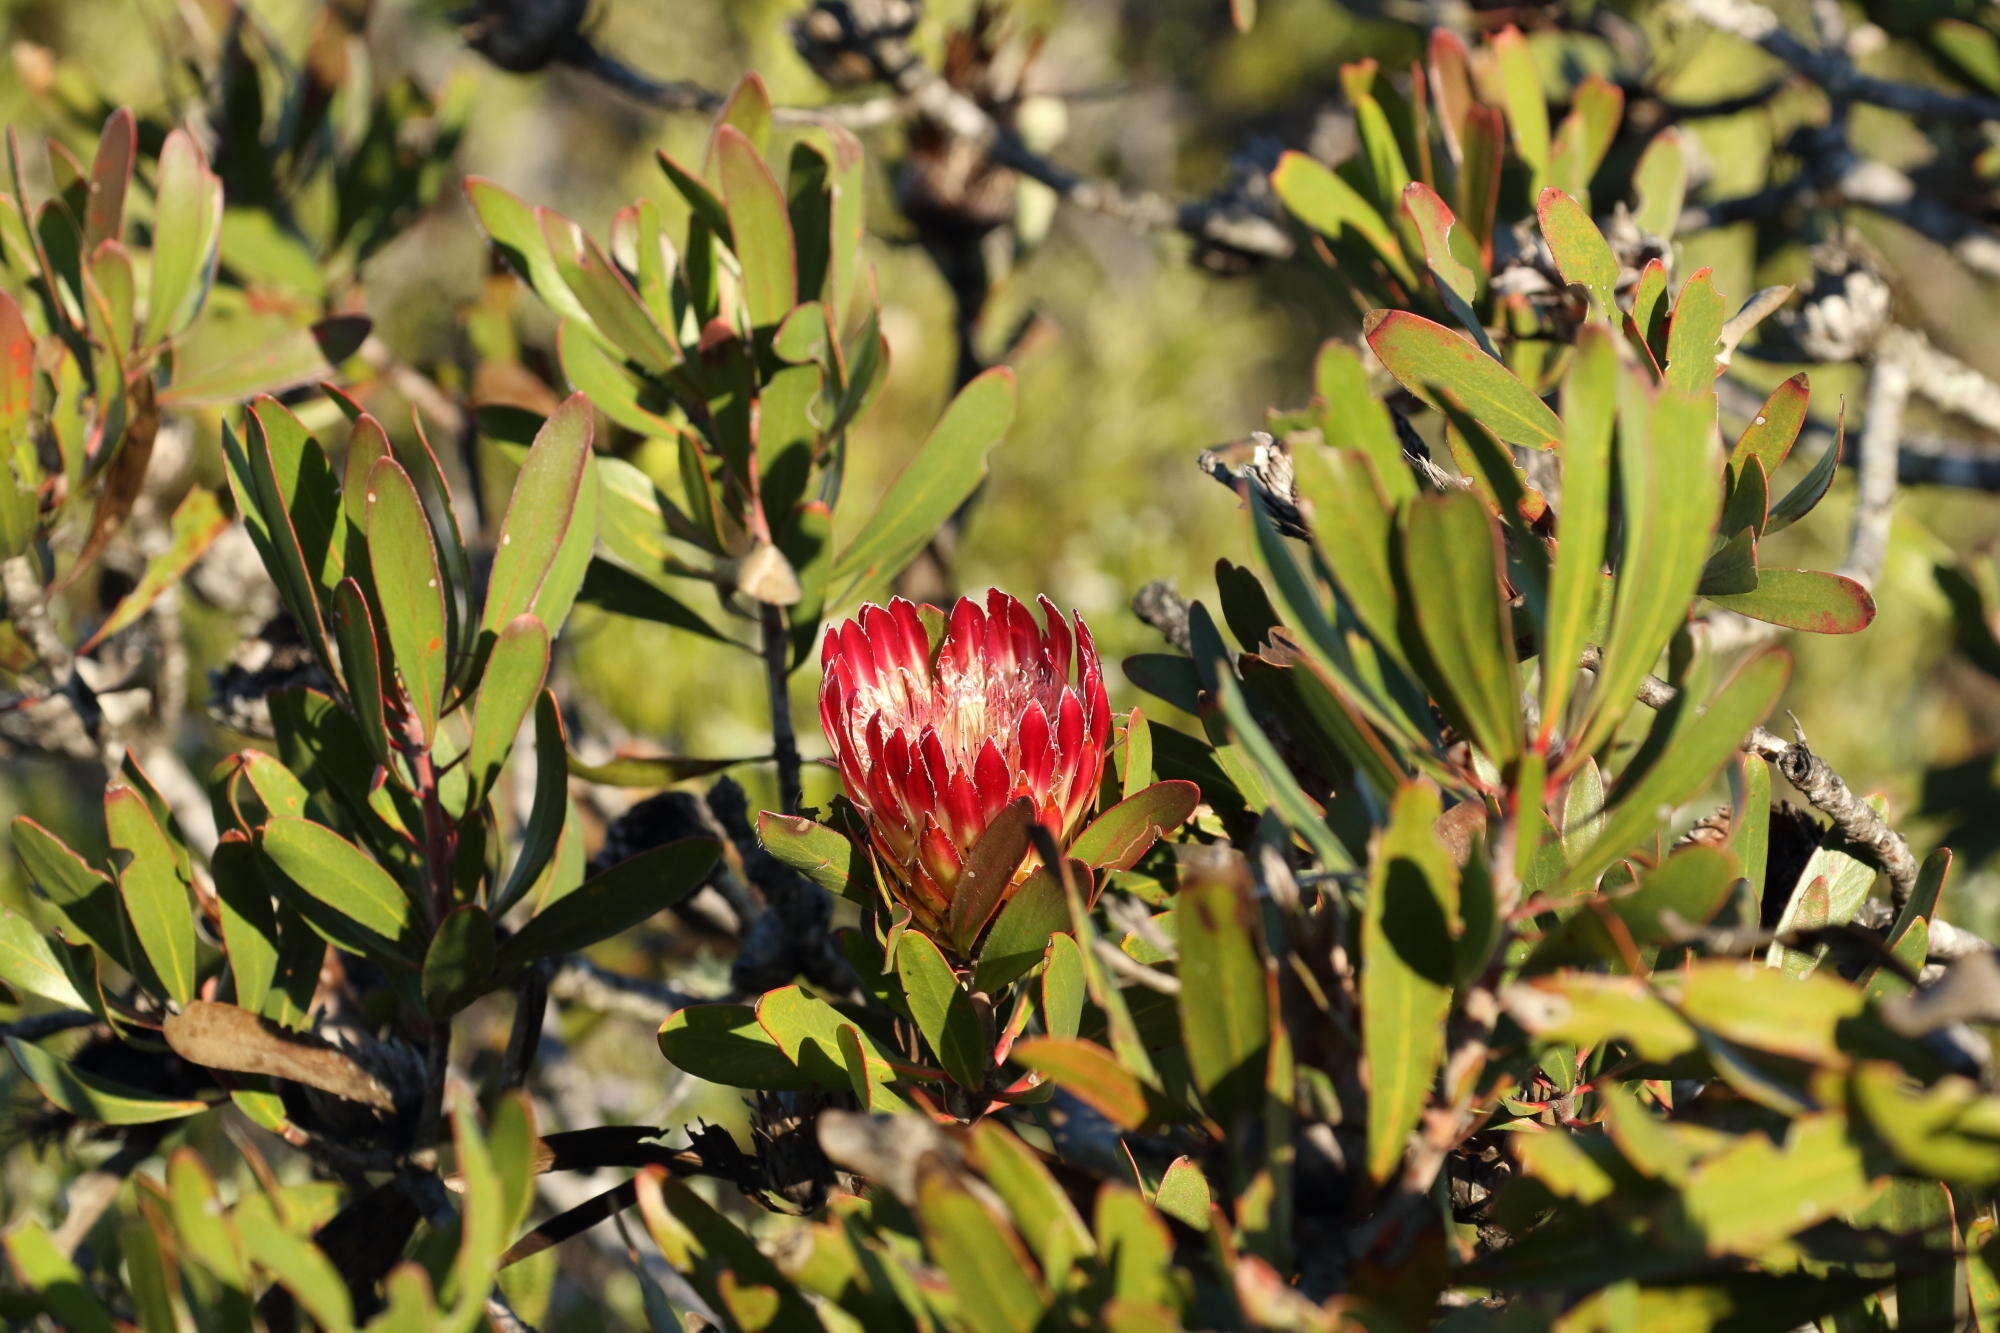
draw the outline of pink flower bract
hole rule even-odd
[[[927,926],[942,920],[952,902],[965,856],[1008,802],[1024,796],[1058,845],[1067,848],[1096,802],[1112,721],[1099,660],[1081,616],[1071,626],[1045,597],[1039,599],[1045,623],[1016,598],[992,589],[983,603],[964,597],[952,607],[934,653],[922,612],[906,599],[863,607],[856,617],[829,629],[823,642],[822,725],[836,757],[846,792],[865,819],[877,857],[898,882],[890,890]],[[1031,852],[1008,887],[1009,894],[1039,862]]]

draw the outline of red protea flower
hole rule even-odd
[[[864,817],[877,858],[896,882],[889,891],[909,907],[917,924],[933,930],[949,919],[969,854],[1009,804],[1024,798],[1034,817],[1063,848],[1074,838],[1096,801],[1112,724],[1101,668],[1088,629],[1079,615],[1072,627],[1046,598],[1040,598],[1045,626],[1022,602],[995,589],[984,603],[962,598],[952,608],[935,649],[920,609],[905,599],[863,607],[856,617],[828,630],[824,642],[820,715],[849,797]],[[996,909],[1040,862],[1031,851],[1017,865],[1003,891],[989,901]],[[963,950],[989,917],[983,909],[975,922],[953,921],[955,941]]]

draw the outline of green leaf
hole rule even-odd
[[[679,348],[660,325],[625,275],[594,240],[573,222],[548,208],[537,208],[534,215],[551,262],[588,317],[583,326],[600,339],[612,356],[634,361],[653,374],[671,372],[682,358]]]
[[[64,1007],[81,1010],[94,1008],[92,1004],[79,992],[69,972],[57,958],[55,951],[62,944],[45,936],[32,921],[11,911],[0,910],[0,979],[19,994],[35,996]]]
[[[1288,210],[1305,225],[1336,241],[1350,229],[1360,236],[1405,284],[1414,285],[1416,279],[1387,221],[1358,191],[1330,168],[1303,153],[1288,150],[1270,176],[1272,187]]]
[[[946,914],[946,927],[960,956],[969,956],[988,922],[1001,903],[1029,848],[1029,831],[1036,819],[1033,800],[1018,796],[1001,809],[964,856],[964,862]]]
[[[1767,477],[1788,457],[1806,420],[1810,396],[1808,375],[1802,372],[1782,382],[1770,395],[1738,438],[1730,455],[1731,468],[1740,468],[1748,457],[1759,460]]]
[[[1077,836],[1067,855],[1095,869],[1129,870],[1163,836],[1177,830],[1192,814],[1202,797],[1195,783],[1183,780],[1168,780],[1155,783],[1103,812]]]
[[[1369,386],[1368,373],[1357,350],[1343,340],[1330,339],[1321,345],[1314,364],[1314,386],[1321,410],[1322,436],[1330,448],[1351,450],[1366,456],[1378,484],[1391,502],[1399,503],[1415,493],[1415,480],[1404,460],[1402,446],[1385,403]]]
[[[1618,791],[1595,840],[1575,852],[1563,886],[1571,889],[1588,885],[1608,866],[1658,830],[1660,810],[1681,804],[1701,790],[1774,706],[1790,675],[1790,656],[1770,650],[1745,661],[1700,709],[1655,724],[1672,726],[1671,740],[1660,746],[1657,758],[1642,774],[1622,774]]]
[[[686,1185],[654,1169],[641,1175],[637,1181],[640,1210],[650,1234],[673,1269],[688,1274],[696,1289],[725,1319],[724,1327],[773,1333],[815,1333],[824,1326],[811,1304],[752,1239]]]
[[[144,954],[138,947],[122,902],[111,879],[85,861],[63,841],[26,816],[17,816],[12,824],[14,847],[30,880],[40,889],[42,895],[61,915],[69,930],[136,976],[143,976],[147,967]]]
[[[0,1240],[18,1287],[8,1292],[4,1304],[11,1321],[19,1320],[18,1327],[43,1326],[43,1320],[28,1318],[31,1312],[47,1313],[55,1321],[46,1325],[75,1333],[111,1333],[122,1325],[115,1323],[81,1271],[39,1222],[26,1218],[10,1227]],[[35,1299],[28,1300],[19,1295],[23,1290],[35,1293]]]
[[[1049,938],[1044,950],[1046,962],[1040,981],[1041,1010],[1044,1027],[1049,1036],[1057,1038],[1073,1038],[1079,1030],[1087,989],[1080,945],[1074,936],[1058,934]]]
[[[800,1069],[759,1023],[751,1006],[739,1004],[697,1004],[678,1010],[665,1019],[657,1037],[661,1052],[672,1065],[695,1077],[725,1086],[763,1090],[805,1090],[820,1086],[847,1087],[844,1074],[836,1085],[822,1084]]]
[[[468,807],[476,807],[493,787],[525,718],[542,689],[550,658],[549,631],[532,615],[522,615],[503,627],[485,664],[478,689],[470,744],[464,762],[471,785]]]
[[[733,237],[732,249],[741,268],[746,310],[753,328],[775,327],[789,314],[797,299],[796,248],[784,193],[753,142],[732,124],[719,127],[712,144]]]
[[[414,937],[415,911],[408,893],[374,859],[330,828],[303,818],[285,816],[271,818],[259,835],[265,852],[293,885],[304,892],[292,901],[313,928],[337,947],[366,956],[377,952],[414,967],[419,957]]]
[[[393,458],[378,458],[368,476],[367,540],[372,576],[392,659],[427,746],[436,741],[449,667],[446,598],[432,532],[421,500],[409,476]]]
[[[1390,1180],[1425,1106],[1444,1051],[1444,1025],[1450,1008],[1455,954],[1452,930],[1458,915],[1458,872],[1433,830],[1440,811],[1436,789],[1411,783],[1396,793],[1388,825],[1373,848],[1361,932],[1361,983],[1363,1072],[1368,1095],[1366,1170],[1374,1182]]]
[[[1058,1286],[1077,1260],[1095,1253],[1095,1242],[1073,1203],[1041,1156],[995,1119],[984,1119],[972,1125],[969,1160],[999,1195],[1050,1282]]]
[[[930,539],[985,476],[988,454],[1006,432],[1015,412],[1016,391],[1013,373],[1004,367],[987,370],[959,392],[918,452],[892,484],[872,516],[834,560],[833,580],[875,581],[894,575]]]
[[[146,317],[141,332],[141,343],[150,347],[186,328],[204,300],[217,266],[223,204],[222,183],[208,166],[193,136],[178,128],[169,133],[160,152],[154,210],[151,273]]]
[[[1516,148],[1538,177],[1549,168],[1551,151],[1550,130],[1539,70],[1529,42],[1515,26],[1508,25],[1492,38],[1490,50],[1496,65],[1501,97]]]
[[[1546,616],[1541,632],[1543,741],[1563,727],[1576,682],[1577,668],[1602,591],[1604,557],[1610,523],[1611,454],[1619,373],[1616,346],[1608,333],[1588,325],[1579,335],[1575,360],[1562,389],[1566,436],[1562,449],[1562,504],[1556,522],[1557,544],[1549,579]]]
[[[817,1086],[852,1089],[847,1066],[841,1054],[841,1031],[854,1031],[866,1064],[863,1074],[877,1109],[903,1109],[903,1103],[886,1087],[894,1079],[894,1070],[873,1040],[855,1030],[852,1023],[829,1003],[805,993],[798,985],[789,985],[766,993],[755,1005],[757,1021],[796,1066],[814,1078]]]
[[[213,491],[196,486],[183,497],[170,520],[169,545],[149,559],[139,581],[125,593],[78,651],[82,653],[138,622],[165,590],[177,583],[230,524]]]
[[[52,1104],[88,1122],[111,1125],[131,1125],[183,1118],[208,1109],[200,1100],[163,1098],[105,1077],[75,1065],[31,1043],[7,1035],[5,1044],[24,1074]]]
[[[573,395],[559,406],[538,432],[521,467],[500,531],[481,622],[482,629],[494,634],[518,616],[536,609],[545,626],[555,627],[561,618],[539,613],[537,600],[545,581],[554,581],[554,567],[579,507],[579,495],[589,477],[593,426],[589,402],[580,395]],[[585,566],[579,563],[574,574],[580,584]]]
[[[1455,228],[1455,217],[1442,198],[1429,186],[1421,182],[1411,182],[1401,193],[1401,205],[1421,240],[1427,264],[1436,282],[1468,310],[1479,295],[1480,280],[1472,265],[1479,261],[1478,251]],[[1480,337],[1476,318],[1468,331]]]
[[[591,319],[557,271],[533,209],[505,189],[479,176],[468,176],[465,183],[467,197],[482,226],[510,265],[559,316],[589,324]]]
[[[1213,1223],[1214,1195],[1209,1183],[1199,1168],[1190,1158],[1183,1156],[1175,1159],[1163,1174],[1153,1200],[1154,1207],[1162,1214],[1173,1218],[1198,1231],[1207,1232]]]
[[[1010,1058],[1064,1088],[1123,1130],[1135,1130],[1152,1119],[1155,1094],[1108,1050],[1095,1043],[1078,1038],[1044,1037],[1023,1039],[1015,1044]]]
[[[1182,990],[1178,998],[1180,1026],[1189,1067],[1208,1109],[1225,1125],[1262,1108],[1271,1023],[1265,966],[1257,941],[1257,918],[1246,877],[1226,874],[1185,874],[1174,902]]]
[[[492,900],[495,914],[507,912],[537,881],[556,853],[568,818],[568,751],[561,713],[552,693],[545,689],[537,696],[535,707],[536,779],[520,850],[504,884]]]
[[[285,330],[221,361],[196,363],[192,358],[176,366],[176,376],[158,397],[161,405],[185,411],[201,407],[231,405],[258,394],[276,394],[334,377],[339,366],[357,353],[372,329],[371,321],[362,315],[345,315],[325,319],[307,326]]]
[[[182,1006],[194,997],[196,978],[196,944],[189,886],[182,877],[179,855],[140,794],[129,786],[115,785],[105,790],[104,805],[107,834],[116,858],[119,889],[138,940],[168,998]]]
[[[1411,656],[1432,666],[1432,691],[1454,722],[1495,766],[1506,767],[1519,751],[1522,741],[1521,693],[1511,620],[1500,589],[1501,539],[1479,499],[1466,490],[1416,498],[1405,510],[1401,548],[1405,595],[1422,644]]]
[[[1844,1114],[1828,1112],[1795,1119],[1782,1146],[1761,1134],[1746,1134],[1693,1170],[1681,1195],[1687,1202],[1688,1221],[1710,1253],[1756,1256],[1778,1242],[1862,1202],[1875,1190],[1875,1173],[1867,1167]]]
[[[1849,852],[1836,838],[1823,837],[1800,871],[1775,929],[1780,934],[1851,923],[1866,899],[1878,875],[1874,866]],[[1783,968],[1789,975],[1802,976],[1812,971],[1826,952],[1825,947],[1810,951],[1792,949],[1774,941],[1764,956],[1767,965]],[[1886,803],[1879,795],[1867,801],[1878,817],[1886,813]]]
[[[1680,130],[1670,126],[1653,137],[1642,154],[1634,174],[1634,191],[1638,200],[1634,220],[1647,235],[1670,239],[1676,232],[1687,186],[1687,155]]]
[[[1756,585],[1750,591],[1722,594],[1707,594],[1709,600],[1733,612],[1787,628],[1822,634],[1851,634],[1866,629],[1875,617],[1876,606],[1867,588],[1849,577],[1824,571],[1762,567],[1756,571]]]
[[[993,995],[1040,964],[1051,938],[1068,925],[1068,909],[1059,880],[1047,867],[1040,867],[1016,889],[999,911],[981,947],[974,976],[975,988]],[[1073,874],[1089,873],[1079,862],[1072,862]]]
[[[1771,504],[1764,531],[1767,536],[1782,531],[1812,511],[1829,491],[1844,449],[1844,408],[1827,448],[1809,471],[1782,497]]]
[[[1711,390],[1718,371],[1716,360],[1725,316],[1724,302],[1714,287],[1710,269],[1699,270],[1691,277],[1677,298],[1668,327],[1665,371],[1667,383],[1691,395]]]
[[[393,757],[388,723],[381,655],[375,632],[374,619],[359,583],[351,577],[342,580],[333,593],[334,636],[340,650],[343,681],[358,726],[377,762],[388,768]]]
[[[1388,370],[1406,389],[1435,406],[1445,394],[1506,443],[1541,449],[1554,449],[1561,439],[1562,425],[1553,412],[1509,370],[1459,334],[1409,311],[1371,311],[1364,322],[1364,337]]]
[[[1688,395],[1664,386],[1651,401],[1627,379],[1618,447],[1623,536],[1612,615],[1588,723],[1580,728],[1577,750],[1592,754],[1611,735],[1629,707],[1640,684],[1687,615],[1709,551],[1712,531],[1722,501],[1719,463],[1714,454],[1712,437],[1714,402],[1712,394]]]
[[[865,903],[872,900],[867,890],[870,883],[866,854],[858,855],[853,843],[841,833],[806,818],[767,811],[757,817],[758,842],[778,860],[807,876],[827,891]]]
[[[894,965],[917,1028],[947,1074],[962,1087],[977,1089],[984,1085],[991,1060],[981,1023],[969,995],[936,945],[915,930],[906,930],[896,940]]]
[[[484,909],[465,903],[446,915],[433,936],[421,968],[421,988],[429,1012],[434,1019],[447,1019],[490,987],[495,976],[496,946],[493,922]]]
[[[1615,320],[1621,315],[1615,298],[1619,274],[1619,261],[1585,209],[1573,198],[1552,186],[1541,191],[1538,202],[1539,225],[1564,282],[1584,287],[1604,317]]]
[[[715,842],[705,838],[684,838],[643,851],[606,869],[542,910],[506,941],[500,951],[502,973],[510,973],[534,958],[577,951],[628,930],[684,899],[703,884],[720,851]]]

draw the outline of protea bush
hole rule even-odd
[[[1811,31],[1753,2],[1513,7],[1537,25],[1403,34],[1383,46],[1423,62],[1349,64],[1309,152],[1247,153],[1213,198],[1177,201],[1073,174],[1043,73],[1068,46],[1022,42],[989,3],[953,34],[903,0],[812,5],[797,46],[847,102],[781,106],[754,75],[727,93],[652,81],[605,51],[582,3],[473,5],[463,36],[498,65],[709,117],[706,132],[645,136],[648,188],[628,208],[573,220],[461,169],[468,96],[394,74],[361,4],[329,4],[295,34],[254,6],[194,6],[165,67],[202,75],[202,114],[109,111],[83,63],[20,43],[18,94],[51,137],[10,136],[0,216],[0,717],[17,874],[0,888],[3,1323],[30,1328],[960,1330],[2000,1329],[2000,970],[1973,917],[1995,802],[1977,755],[1928,769],[1921,820],[1841,774],[1920,730],[1850,683],[1893,620],[1899,655],[1952,661],[1968,717],[2000,672],[2000,578],[1900,484],[2000,489],[1989,454],[1912,435],[1948,417],[2000,429],[2000,389],[1896,319],[1893,223],[1990,274],[2000,37],[1989,8],[1814,5]],[[1278,404],[1199,428],[1143,413],[1195,496],[1134,458],[1130,493],[1032,475],[1032,530],[1063,558],[1009,561],[984,528],[1028,464],[983,487],[995,448],[1045,431],[1082,473],[1119,385],[1051,373],[1079,342],[990,300],[1084,209],[1217,269],[1330,296],[1324,341],[1254,363],[1204,300],[1194,327],[1161,331],[1102,293],[1122,338],[1183,337],[1197,393],[1309,366]],[[476,287],[427,353],[381,275],[447,242]],[[1175,8],[1174,44],[1296,66],[1310,6],[1264,21],[1242,0],[1209,15],[1233,40],[1187,43],[1202,6]],[[1723,118],[1784,166],[1745,198],[1714,198],[1690,122]],[[1169,584],[1125,577],[1127,542],[1206,508],[1225,538]],[[959,335],[951,395],[934,415],[918,356],[885,409],[890,337],[932,315]],[[634,733],[663,694],[743,745]],[[1754,92],[1704,101],[1680,81],[1728,48]],[[858,136],[894,122],[913,156],[887,191]],[[561,151],[578,176],[624,123],[596,106]],[[954,596],[1007,564],[1047,574],[1010,592]],[[1688,231],[1755,218],[1725,263]],[[903,262],[938,267],[951,309],[930,309]],[[886,197],[910,211],[871,233],[863,205]],[[1895,164],[1862,153],[1885,122]]]

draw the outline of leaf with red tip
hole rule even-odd
[[[1875,616],[1876,606],[1867,588],[1849,577],[1817,570],[1764,568],[1757,571],[1756,586],[1748,591],[1721,595],[1709,595],[1708,600],[1739,614],[1788,628],[1822,634],[1852,634],[1867,628]]]
[[[776,327],[791,311],[797,296],[796,246],[784,193],[753,142],[734,125],[722,125],[716,132],[714,143],[716,164],[732,229],[734,250],[741,268],[745,307],[754,328]]]
[[[1615,295],[1619,274],[1619,261],[1581,203],[1552,186],[1542,191],[1537,206],[1541,230],[1564,282],[1584,287],[1605,315],[1616,319],[1618,312]]]
[[[1509,370],[1465,338],[1436,323],[1409,312],[1380,310],[1369,313],[1364,325],[1366,341],[1403,387],[1434,405],[1447,394],[1506,443],[1542,449],[1555,448],[1563,429],[1553,411]]]
[[[1808,375],[1802,372],[1784,381],[1771,394],[1736,441],[1731,454],[1730,465],[1740,467],[1744,459],[1755,456],[1761,463],[1768,477],[1789,455],[1805,422],[1810,396]]]
[[[1187,821],[1201,799],[1199,787],[1190,781],[1176,779],[1158,782],[1122,801],[1101,815],[1076,839],[1068,854],[1091,867],[1119,870],[1129,869],[1162,837]]]

